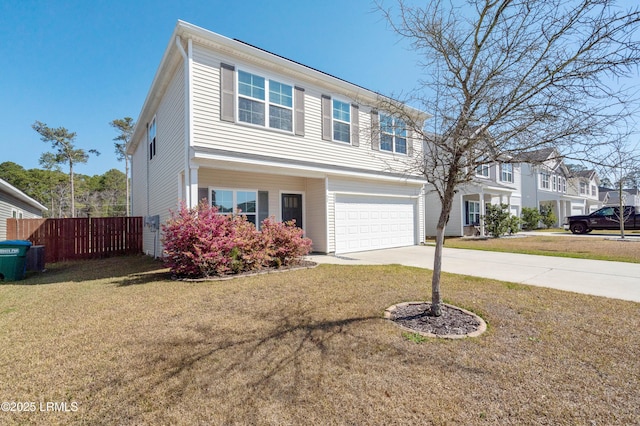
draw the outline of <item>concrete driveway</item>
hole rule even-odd
[[[640,302],[640,264],[554,257],[482,251],[447,248],[443,250],[442,271],[551,288],[619,299]],[[325,263],[355,265],[360,264],[395,264],[432,269],[435,249],[433,246],[411,246],[398,248],[345,254],[341,256],[323,255],[311,255],[308,259],[320,263]],[[639,243],[631,243],[634,249],[640,249]]]

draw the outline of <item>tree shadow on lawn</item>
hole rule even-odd
[[[24,280],[4,283],[2,284],[23,285],[37,285],[56,284],[68,282],[83,282],[95,280],[115,280],[118,286],[123,285],[140,284],[171,278],[167,270],[163,271],[164,267],[160,261],[143,255],[136,256],[120,256],[101,259],[95,259],[47,264],[45,272],[38,272],[28,271]]]
[[[131,366],[133,372],[123,374],[117,379],[92,384],[89,394],[109,396],[116,393],[129,399],[117,404],[129,407],[127,421],[150,421],[144,411],[155,411],[155,416],[161,416],[168,411],[190,410],[189,403],[201,408],[204,403],[212,406],[202,409],[205,420],[226,423],[237,421],[255,424],[261,421],[260,407],[263,402],[282,399],[295,403],[302,394],[317,390],[330,369],[349,368],[350,357],[360,357],[359,350],[370,343],[368,338],[352,333],[350,326],[371,322],[384,323],[382,316],[367,316],[330,320],[313,320],[311,311],[287,309],[286,313],[280,312],[260,318],[269,322],[269,331],[250,329],[246,331],[209,325],[194,325],[184,333],[188,336],[139,342],[145,362],[139,367]],[[109,418],[115,414],[109,408],[96,401],[90,417]],[[349,340],[348,349],[344,349],[343,339]],[[336,359],[343,361],[341,365],[336,365]],[[117,422],[123,418],[111,418]]]

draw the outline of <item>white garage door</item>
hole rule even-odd
[[[335,235],[336,253],[342,253],[413,245],[415,241],[414,233],[415,203],[412,199],[372,197],[342,197],[338,196],[335,205]]]

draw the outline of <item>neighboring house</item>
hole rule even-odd
[[[26,218],[24,219],[38,218],[42,218],[42,212],[48,209],[38,202],[4,180],[0,179],[0,240],[7,240],[7,219],[14,218],[19,219]]]
[[[568,186],[568,194],[580,197],[583,202],[583,206],[574,205],[574,211],[572,211],[570,215],[588,214],[600,208],[602,205],[599,194],[600,179],[596,171],[592,170],[586,170],[574,173],[569,177]]]
[[[618,189],[600,187],[599,190],[600,201],[603,206],[620,206],[620,193]],[[636,188],[629,188],[627,189],[623,189],[622,196],[623,205],[629,206],[633,206],[640,210],[640,189]]]
[[[510,213],[519,217],[521,213],[521,164],[505,163],[478,165],[473,181],[461,186],[455,196],[448,224],[445,230],[445,236],[469,236],[479,234],[484,235],[484,223],[481,219],[485,214],[486,204],[506,204]],[[426,231],[428,236],[434,236],[436,232],[440,202],[438,196],[427,187],[426,200],[427,216]]]
[[[376,109],[380,95],[356,85],[237,40],[233,40],[179,20],[167,47],[140,114],[127,152],[132,156],[132,192],[133,214],[148,217],[143,249],[149,254],[160,255],[162,248],[157,224],[165,222],[181,203],[193,207],[202,199],[218,207],[221,214],[232,214],[241,211],[256,225],[269,216],[282,220],[294,219],[312,241],[314,252],[337,253],[419,244],[424,236],[424,178],[406,173],[422,154],[422,143],[411,138],[400,121]],[[429,116],[413,109],[416,120],[423,121]]]
[[[522,157],[522,207],[537,208],[550,207],[557,219],[556,226],[561,226],[566,216],[583,214],[597,209],[599,205],[598,194],[598,175],[591,171],[572,176],[558,152],[552,148],[527,152]]]

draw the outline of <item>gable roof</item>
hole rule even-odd
[[[524,162],[541,163],[551,158],[553,153],[554,154],[553,158],[556,159],[560,157],[554,148],[544,148],[537,150],[524,152],[519,155],[519,159]]]
[[[43,211],[48,211],[47,207],[30,197],[4,180],[0,178],[0,191],[4,192],[10,195],[15,198],[20,200],[30,205]]]

